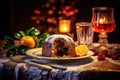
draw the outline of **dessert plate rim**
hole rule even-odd
[[[88,58],[93,55],[93,52],[89,50],[87,54],[85,56],[77,57],[66,58],[62,58],[50,57],[46,57],[42,56],[42,48],[33,48],[35,49],[30,49],[26,51],[26,55],[30,56],[31,57],[44,60],[53,61],[70,61],[82,59]]]

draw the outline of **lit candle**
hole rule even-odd
[[[59,32],[62,33],[69,33],[70,31],[70,20],[60,20],[59,25]]]

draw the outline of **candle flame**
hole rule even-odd
[[[59,25],[59,29],[60,33],[69,33],[70,31],[70,21],[68,20],[69,21],[65,20],[61,20]]]

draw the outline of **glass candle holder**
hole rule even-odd
[[[60,20],[59,23],[59,32],[62,33],[66,33],[64,34],[69,33],[70,33],[70,25],[71,21],[69,20]]]

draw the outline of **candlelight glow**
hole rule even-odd
[[[104,18],[100,18],[99,20],[99,24],[100,23],[103,24],[101,23],[106,23],[107,21],[105,17]]]
[[[69,33],[70,31],[70,20],[60,20],[59,25],[59,32],[62,33]]]

